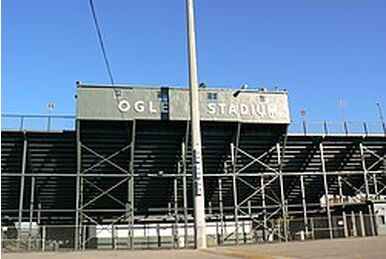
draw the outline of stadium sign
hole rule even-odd
[[[207,107],[207,113],[210,114],[215,115],[215,114],[232,116],[236,117],[247,116],[257,116],[262,118],[267,117],[273,118],[277,117],[278,111],[277,105],[273,104],[245,104],[243,103],[238,105],[233,103],[229,104],[223,103],[208,103],[206,109]],[[142,113],[146,114],[147,113],[155,114],[163,112],[168,112],[169,106],[161,103],[156,104],[152,101],[146,102],[142,100],[136,101],[131,106],[129,100],[123,99],[118,102],[117,107],[120,112],[128,112],[132,109],[137,113],[141,114]]]
[[[83,86],[78,87],[77,100],[77,119],[106,120],[190,120],[189,93],[186,89],[170,88],[121,88]],[[287,124],[290,123],[287,93],[283,92],[262,92],[254,91],[244,92],[237,97],[233,97],[233,91],[229,90],[213,89],[200,89],[200,110],[201,120],[206,121],[239,121],[249,123],[272,123]]]

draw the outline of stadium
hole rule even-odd
[[[192,162],[189,103],[189,93],[186,88],[129,86],[89,85],[78,82],[76,100],[77,109],[76,116],[51,116],[43,117],[3,115],[3,119],[15,121],[14,127],[2,129],[1,156],[2,202],[2,246],[4,251],[44,251],[105,249],[194,248],[194,228],[192,190]],[[343,238],[386,235],[386,134],[384,122],[379,122],[376,129],[367,123],[353,124],[344,122],[338,125],[325,122],[317,125],[318,129],[304,121],[298,130],[292,130],[287,92],[280,90],[270,91],[266,89],[248,90],[236,94],[233,89],[199,88],[200,104],[206,228],[208,246],[216,246],[303,240]],[[28,123],[35,119],[46,120],[47,127],[34,128]],[[71,126],[61,124],[63,120],[70,122]]]

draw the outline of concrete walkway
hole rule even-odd
[[[345,239],[323,240],[300,242],[277,243],[273,244],[249,245],[234,247],[230,247],[216,248],[212,249],[218,253],[252,259],[279,258],[319,258],[327,259],[337,258],[341,259],[345,258],[350,259],[359,258],[386,259],[386,236],[381,236],[379,237],[373,237]]]

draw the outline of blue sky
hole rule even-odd
[[[299,109],[307,109],[307,120],[322,120],[337,121],[342,119],[342,113],[337,103],[342,99],[346,104],[345,118],[351,121],[378,121],[376,102],[380,101],[386,111],[386,0],[318,0],[281,0],[196,0],[196,17],[199,71],[199,79],[210,86],[229,87],[237,88],[240,84],[247,84],[252,88],[266,87],[288,89],[293,120],[300,120]],[[2,0],[2,113],[47,114],[47,103],[56,102],[55,114],[75,114],[75,82],[109,83],[87,0]],[[187,51],[184,0],[94,0],[116,83],[127,84],[183,86],[187,84]]]

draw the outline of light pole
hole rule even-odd
[[[303,131],[304,135],[308,134],[307,133],[306,120],[306,111],[307,110],[303,109],[299,111],[301,112],[300,113],[302,117]]]
[[[48,115],[47,130],[50,131],[51,125],[51,114],[55,107],[55,104],[51,102],[49,103],[48,103],[47,107],[50,115]]]
[[[386,136],[386,126],[384,120],[382,109],[381,104],[382,103],[378,102],[376,104],[378,108],[379,115],[381,122],[384,133]]]
[[[194,206],[195,237],[195,247],[198,249],[202,249],[206,248],[205,210],[204,188],[203,179],[203,173],[201,149],[200,115],[199,110],[199,95],[198,88],[197,69],[195,35],[194,7],[193,0],[186,0],[187,16],[188,43],[189,61],[189,74],[190,96],[191,129],[192,143],[192,165]]]

